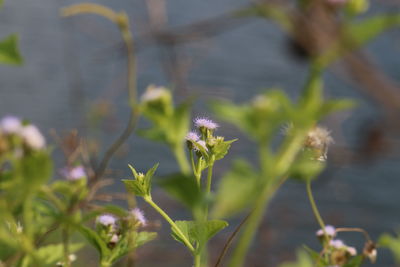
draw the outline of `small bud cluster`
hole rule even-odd
[[[109,214],[103,214],[97,217],[96,222],[99,231],[101,235],[106,241],[109,248],[114,248],[121,239],[124,234],[132,227],[145,226],[147,225],[147,221],[142,211],[138,208],[133,208],[129,213],[128,217],[124,218],[120,220],[114,216]],[[132,222],[132,218],[134,220],[134,224],[126,222]]]
[[[330,259],[331,266],[343,266],[347,264],[351,258],[357,256],[357,249],[354,247],[346,245],[343,241],[339,239],[335,239],[337,234],[340,229],[336,229],[334,226],[328,225],[323,229],[319,229],[315,234],[324,245],[324,249],[321,253],[326,256]],[[377,252],[376,253],[376,248],[373,242],[368,239],[364,248],[363,253],[364,257],[369,258],[373,262],[375,261]]]
[[[213,136],[213,132],[220,126],[218,124],[207,118],[199,117],[194,120],[194,126],[198,129],[199,133],[192,131],[188,132],[185,138],[189,150],[193,150],[197,152],[199,156],[203,153],[206,153],[219,142],[223,142],[223,137],[216,136],[218,137]]]
[[[13,116],[6,116],[0,120],[0,153],[8,152],[12,151],[17,156],[22,156],[25,151],[29,150],[34,151],[44,149],[46,144],[45,140],[42,134],[36,126],[32,124],[26,124],[22,122],[22,120],[17,117]]]

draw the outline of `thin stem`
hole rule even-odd
[[[214,161],[214,157],[213,155],[210,161],[210,164],[208,168],[207,180],[206,185],[206,189],[205,194],[208,196],[210,194],[211,190],[212,176]],[[204,217],[204,218],[205,223],[208,219],[208,203],[205,204]]]
[[[154,202],[152,200],[150,197],[145,197],[144,200],[148,203],[166,220],[180,237],[184,243],[189,249],[193,254],[195,251],[194,247],[192,245],[186,237],[177,226],[173,220]]]
[[[308,179],[306,183],[307,193],[312,209],[315,217],[318,223],[323,231],[325,236],[327,236],[325,228],[325,224],[319,212],[314,199],[311,188],[311,179]]]
[[[67,227],[62,230],[63,252],[64,252],[64,259],[65,265],[66,267],[70,267],[71,265],[71,263],[69,257],[70,253],[69,248],[69,238],[68,229]]]
[[[234,238],[240,230],[241,228],[246,222],[252,213],[254,211],[250,211],[249,213],[241,222],[230,236],[224,246],[222,251],[219,256],[217,261],[214,267],[219,267],[230,246],[232,243]]]
[[[368,232],[361,228],[352,228],[347,227],[343,228],[336,228],[336,232],[358,232],[362,233],[367,241],[371,241],[371,239],[368,233]]]

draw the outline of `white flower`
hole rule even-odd
[[[164,87],[159,87],[152,85],[150,85],[146,90],[144,94],[141,97],[141,102],[148,102],[157,100],[161,98],[165,95],[169,95],[169,91]]]
[[[146,226],[147,222],[147,221],[144,215],[143,211],[138,208],[133,208],[135,209],[131,210],[131,213],[134,217],[142,226]]]
[[[196,142],[197,145],[201,147],[206,151],[208,151],[208,149],[206,145],[206,142],[204,140],[200,140]],[[196,152],[197,151],[200,151],[198,147],[195,147]]]
[[[36,150],[43,149],[45,146],[45,140],[43,136],[36,126],[30,124],[25,126],[21,129],[20,134],[23,139],[27,145],[31,148]]]
[[[104,214],[98,217],[97,218],[97,223],[98,223],[105,226],[115,226],[117,219],[113,216],[108,214]]]
[[[325,231],[328,236],[330,237],[334,237],[336,234],[336,230],[334,226],[330,225],[326,225],[325,227]],[[324,232],[323,229],[319,229],[316,233],[317,236],[320,237],[324,236]]]
[[[3,118],[2,118],[0,122],[0,131],[1,131],[7,134],[18,134],[20,131],[22,127],[22,124],[20,119],[14,116],[7,116]]]
[[[194,122],[196,127],[199,128],[203,128],[203,127],[210,130],[213,130],[219,127],[219,125],[211,120],[207,118],[203,118],[199,117],[194,120]]]

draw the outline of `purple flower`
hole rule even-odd
[[[196,127],[199,128],[205,128],[211,130],[212,130],[216,129],[219,125],[211,120],[207,118],[203,118],[199,117],[194,120],[194,122]]]
[[[336,230],[334,226],[330,225],[326,225],[325,227],[325,231],[328,236],[333,237],[336,235]],[[317,236],[320,237],[324,236],[324,232],[323,229],[319,229],[316,233]]]
[[[147,221],[144,215],[143,211],[138,208],[133,208],[135,209],[131,210],[131,213],[134,217],[142,226],[146,226],[147,222]]]
[[[98,216],[96,222],[104,226],[115,226],[117,219],[113,216],[108,214],[105,214]]]
[[[335,248],[338,249],[345,247],[346,247],[343,241],[338,239],[333,239],[335,240],[330,240],[329,244],[331,244],[329,245]]]
[[[190,133],[189,131],[185,137],[186,140],[188,141],[195,142],[199,140],[200,139],[199,135],[195,132],[194,131],[190,131]]]
[[[2,118],[0,122],[0,131],[1,131],[7,134],[15,134],[19,133],[22,127],[22,125],[21,121],[18,117],[12,116],[7,116],[3,118]]]
[[[45,145],[45,140],[43,136],[36,126],[30,124],[25,126],[20,130],[20,134],[23,139],[27,145],[31,148],[35,150],[43,149]]]
[[[72,180],[70,181],[87,178],[87,175],[83,166],[80,165],[72,168],[65,168],[61,170],[61,174],[68,180]]]

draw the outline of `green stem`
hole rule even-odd
[[[193,254],[195,251],[194,247],[192,245],[186,237],[177,226],[173,220],[154,202],[152,201],[151,197],[144,197],[144,200],[148,203],[168,222],[171,226],[173,230],[177,233],[184,243],[189,249]]]
[[[206,188],[206,196],[208,196],[210,194],[211,190],[212,176],[214,161],[214,156],[212,156],[208,169],[207,179]],[[208,218],[208,203],[205,204],[204,217],[205,218],[204,221],[206,222]]]
[[[66,267],[70,267],[71,265],[69,257],[70,253],[69,248],[69,238],[68,229],[66,226],[62,231],[63,250],[64,254],[64,259],[65,265]]]
[[[325,236],[327,236],[326,232],[325,231],[325,224],[319,212],[314,199],[311,188],[311,179],[308,179],[306,183],[307,193],[312,209],[315,217],[320,226],[323,231]]]
[[[190,166],[186,157],[185,152],[182,146],[179,144],[180,145],[175,145],[175,147],[173,149],[174,154],[180,168],[181,172],[187,175],[190,173]]]
[[[201,267],[201,255],[200,253],[196,253],[194,256],[194,267]]]

